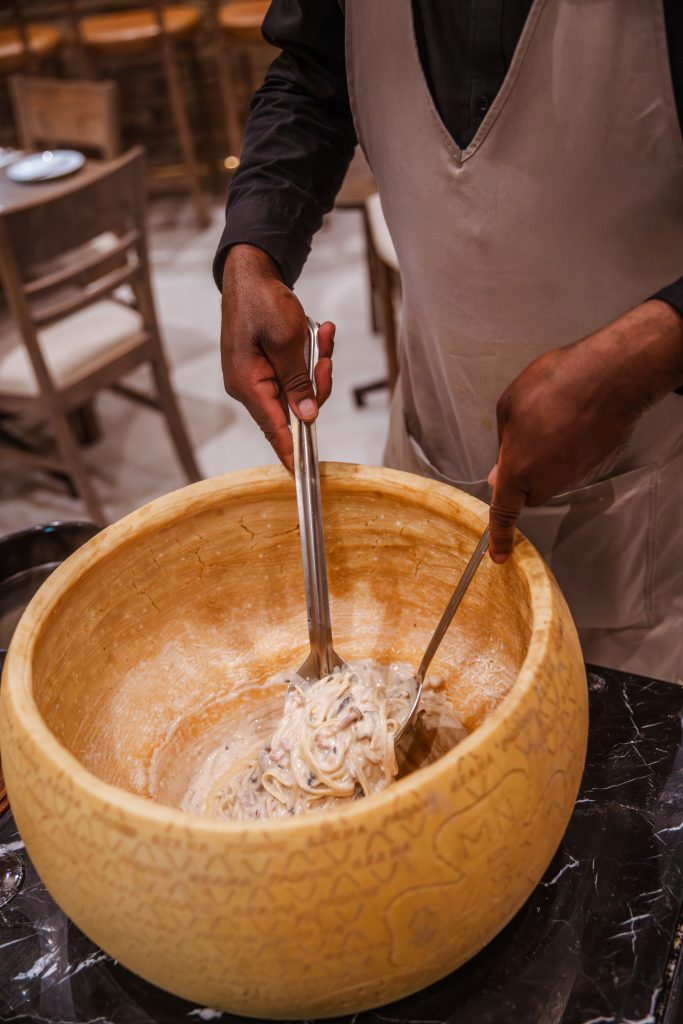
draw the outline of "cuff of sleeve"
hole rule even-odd
[[[658,299],[666,302],[670,305],[683,317],[683,276],[674,283],[660,290],[651,297],[654,299]],[[676,389],[676,393],[683,396],[683,387]]]
[[[666,302],[679,312],[683,317],[683,276],[670,285],[659,290],[652,298],[661,300]]]
[[[284,283],[291,289],[300,274],[310,249],[310,239],[292,216],[266,200],[250,197],[241,199],[228,207],[225,227],[213,262],[213,275],[217,286],[221,291],[224,266],[228,251],[231,246],[238,244],[251,244],[263,250],[277,263]]]

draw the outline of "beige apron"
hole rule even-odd
[[[445,129],[432,101],[416,48],[410,0],[347,0],[347,65],[351,100],[360,141],[379,183],[383,208],[399,259],[404,293],[399,382],[392,407],[386,463],[453,484],[485,500],[491,500],[486,477],[497,456],[496,401],[511,380],[540,353],[583,337],[644,300],[683,270],[683,146],[671,82],[661,0],[535,0],[503,85],[471,143],[462,151]],[[628,446],[605,478],[524,513],[520,526],[550,563],[572,608],[589,661],[678,681],[683,672],[683,397],[672,394],[642,418]]]

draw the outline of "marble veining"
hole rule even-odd
[[[460,970],[422,992],[387,1007],[343,1018],[338,1024],[630,1024],[679,1024],[683,1017],[681,952],[683,945],[683,745],[681,735],[683,692],[679,687],[597,669],[589,673],[591,721],[588,760],[581,791],[566,836],[543,880],[518,914],[490,945]],[[206,1007],[192,1006],[145,983],[93,945],[57,908],[37,876],[8,811],[0,821],[0,848],[22,858],[27,876],[20,894],[0,911],[0,1020],[17,1024],[129,1024],[221,1021],[225,1024],[242,1020]]]

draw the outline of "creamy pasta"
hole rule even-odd
[[[393,737],[408,713],[415,694],[410,672],[396,665],[386,670],[371,663],[361,663],[342,672],[338,670],[312,685],[295,677],[285,699],[284,712],[267,742],[248,743],[246,732],[208,760],[183,802],[184,808],[213,817],[232,819],[272,818],[322,809],[379,792],[393,781],[398,771]]]

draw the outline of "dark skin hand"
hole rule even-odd
[[[645,411],[683,383],[683,318],[665,302],[654,300],[645,302],[604,328],[578,342],[543,354],[526,367],[501,396],[497,408],[499,447],[498,461],[488,477],[493,493],[490,515],[490,554],[495,562],[505,562],[513,547],[515,524],[524,506],[538,506],[560,493],[582,485],[611,455],[626,443],[638,420]]]
[[[504,562],[512,550],[516,522],[525,505],[539,506],[557,494],[579,486],[627,441],[641,414],[683,383],[683,318],[665,302],[651,299],[579,342],[544,353],[523,370],[502,395],[497,405],[499,457],[488,478],[493,490],[490,518],[490,554],[495,562]],[[320,358],[315,371],[316,393],[310,383],[304,359],[306,317],[299,301],[282,281],[277,265],[265,252],[248,244],[231,248],[224,270],[221,345],[223,376],[227,393],[244,404],[286,467],[291,471],[293,447],[289,423],[289,410],[311,423],[331,391],[335,325],[327,321],[319,327]]]
[[[321,323],[318,334],[319,357],[315,372],[316,394],[309,378],[304,357],[304,345],[307,334],[307,321],[303,308],[293,293],[282,281],[277,265],[265,252],[251,245],[237,245],[230,250],[224,269],[222,299],[221,354],[224,383],[227,394],[242,402],[259,426],[284,465],[293,472],[293,445],[289,423],[289,410],[308,423],[315,420],[332,387],[332,361],[335,327],[331,322]]]

